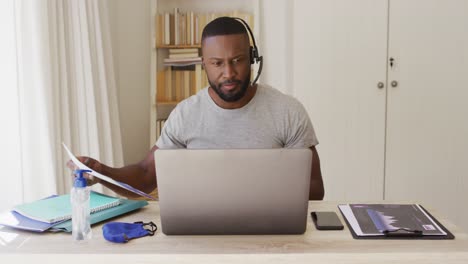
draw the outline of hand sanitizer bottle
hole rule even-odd
[[[90,222],[90,189],[87,185],[86,179],[83,177],[83,173],[92,172],[88,170],[75,170],[74,172],[76,176],[73,188],[71,190],[72,221],[72,236],[74,241],[86,240],[90,239],[92,235],[91,231]]]

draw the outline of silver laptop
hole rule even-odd
[[[312,161],[312,151],[308,149],[241,149],[219,150],[189,150],[185,149],[171,150],[159,150],[154,153],[158,187],[161,222],[163,233],[167,235],[203,235],[226,234],[302,234],[306,231],[309,189]]]

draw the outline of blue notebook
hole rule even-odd
[[[38,200],[36,201],[15,206],[13,210],[22,215],[33,220],[48,223],[54,223],[66,220],[71,219],[72,209],[70,199],[70,194],[66,194],[46,199]],[[91,191],[90,196],[90,207],[91,213],[97,212],[109,208],[114,207],[120,204],[120,199],[115,197],[108,196],[97,192]]]
[[[42,232],[57,224],[63,222],[51,223],[47,223],[34,220],[26,217],[14,211],[6,211],[0,214],[0,225],[25,230],[37,232]],[[53,198],[59,195],[53,195],[48,197],[44,198],[45,199]]]
[[[58,223],[47,223],[33,220],[22,215],[14,211],[7,211],[0,214],[0,225],[11,227],[13,228],[25,230],[37,232],[42,232],[49,229]]]

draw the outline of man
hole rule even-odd
[[[249,36],[243,24],[234,18],[222,17],[214,20],[205,27],[202,34],[202,61],[210,86],[180,103],[171,113],[156,144],[141,162],[121,168],[112,168],[86,157],[79,157],[91,168],[118,181],[124,182],[147,193],[153,191],[157,186],[153,154],[157,149],[180,148],[198,148],[215,149],[238,148],[311,148],[313,155],[309,200],[323,200],[324,192],[319,159],[315,146],[318,142],[311,122],[303,106],[295,99],[265,85],[251,85],[250,80],[251,65]],[[109,183],[100,181],[106,186],[124,196],[134,196],[136,195]]]

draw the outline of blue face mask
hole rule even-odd
[[[153,236],[157,229],[157,225],[152,222],[147,223],[139,222],[132,223],[116,222],[105,223],[102,228],[103,232],[103,235],[105,239],[111,242],[120,243],[125,243],[132,239],[147,236]]]

